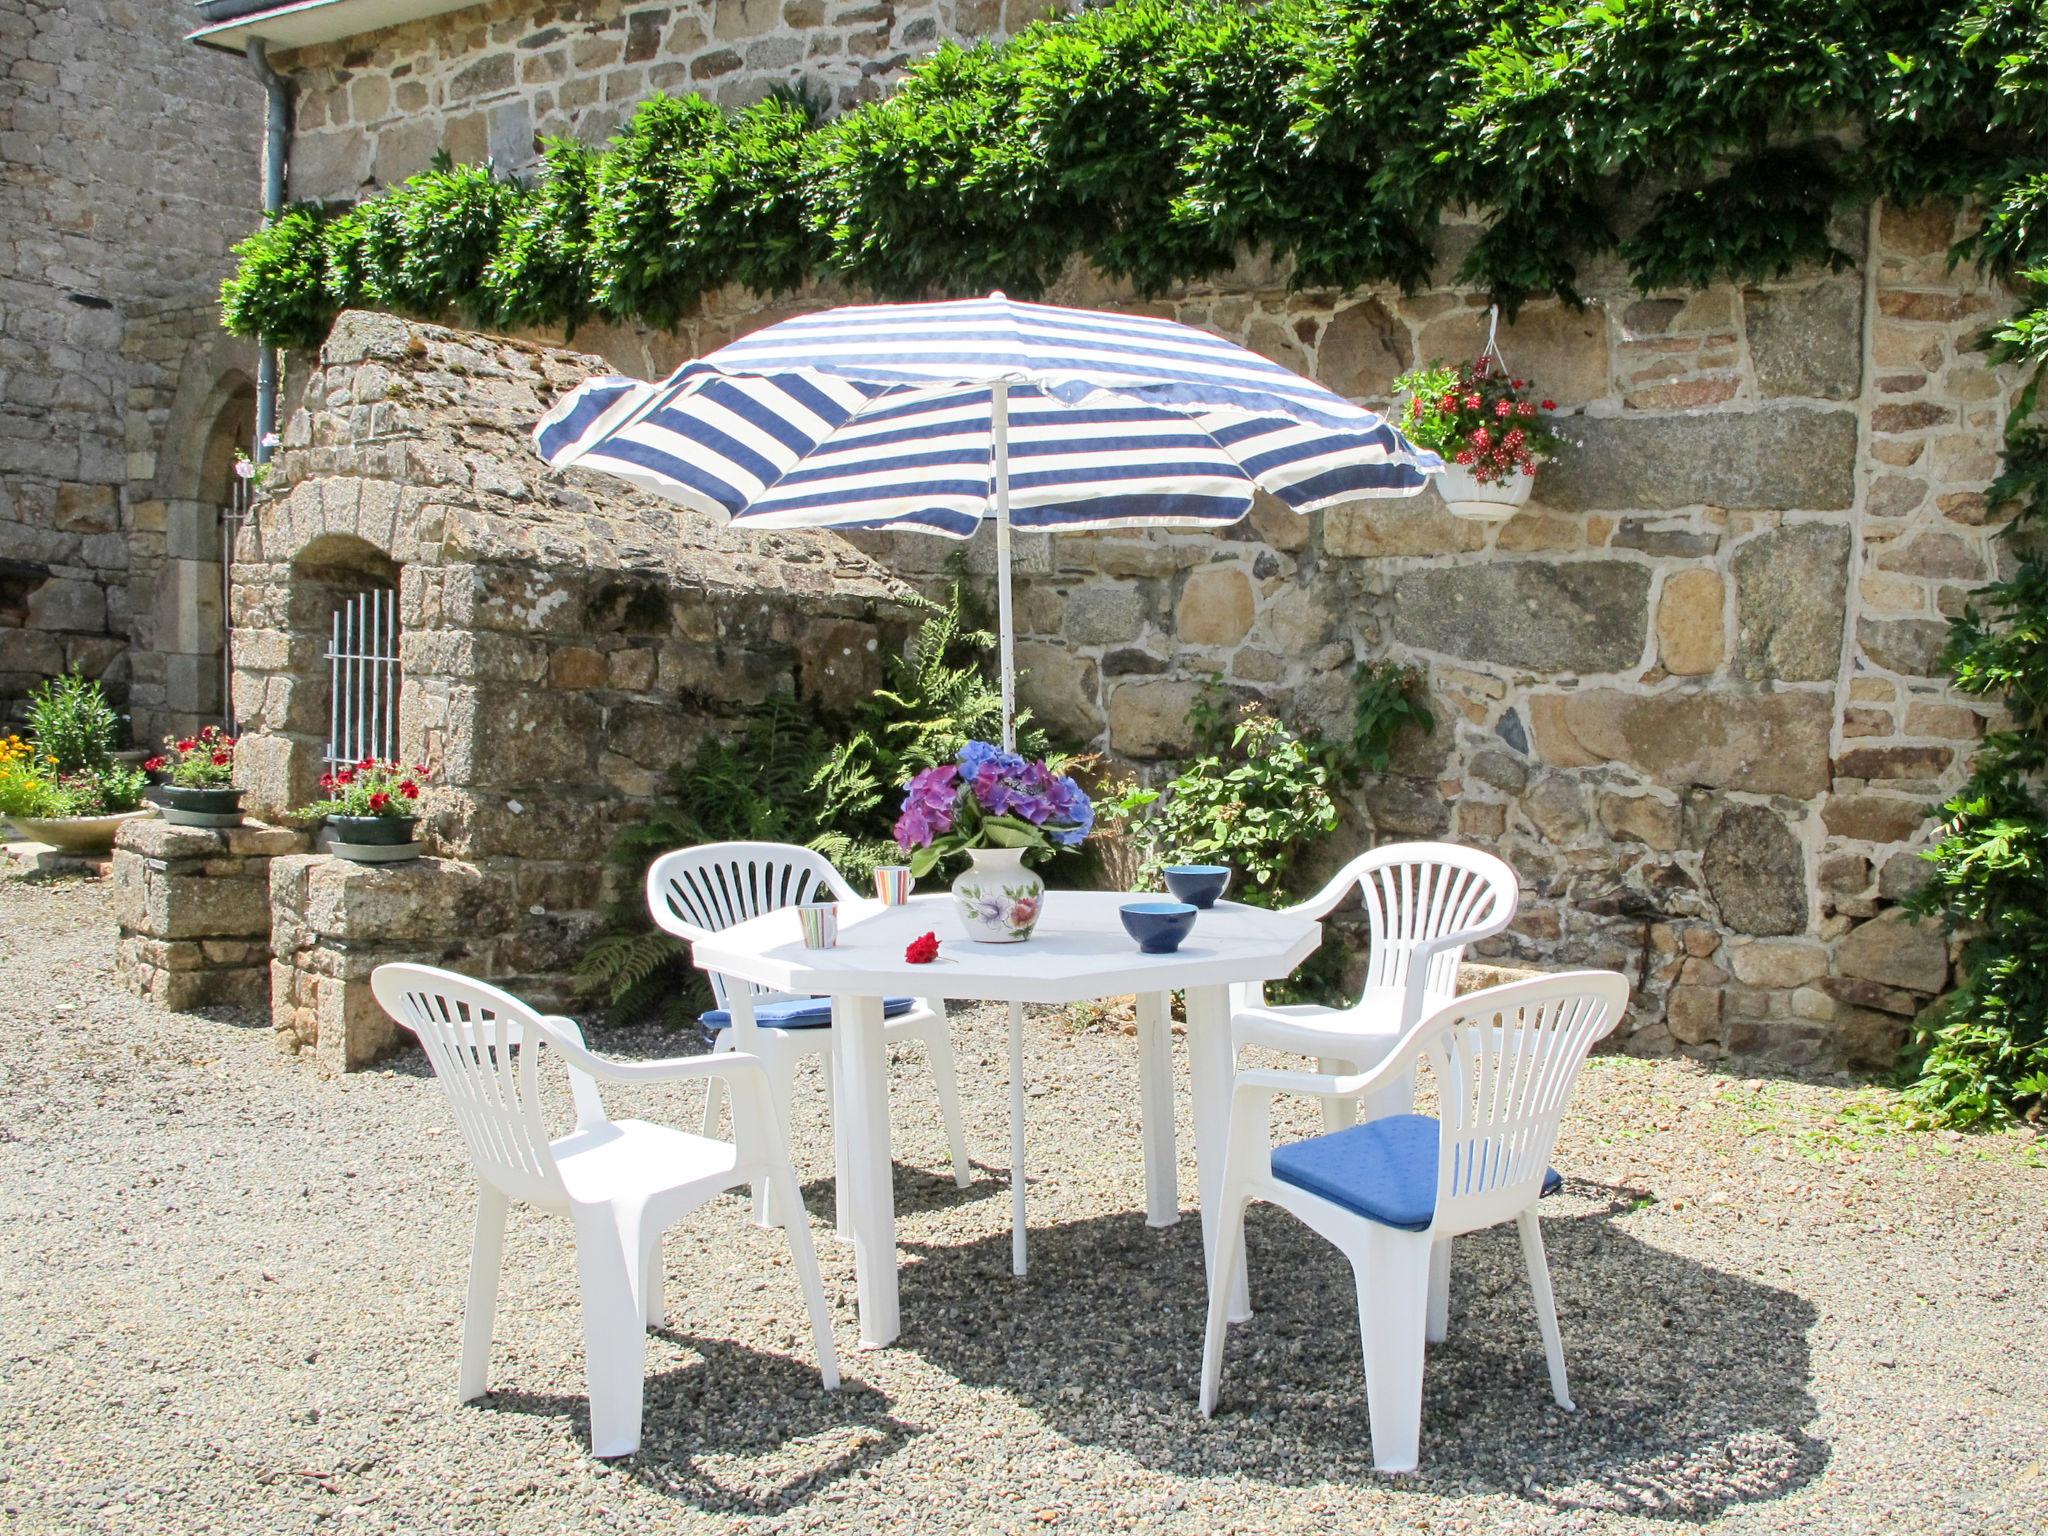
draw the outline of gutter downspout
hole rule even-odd
[[[264,146],[264,215],[269,221],[284,208],[286,160],[291,128],[291,93],[289,83],[270,66],[265,41],[254,37],[246,44],[246,55],[266,90],[267,104]],[[278,398],[278,352],[266,339],[260,350],[258,367],[256,441],[253,459],[259,467],[268,461],[275,435]]]

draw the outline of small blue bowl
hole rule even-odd
[[[1142,952],[1156,954],[1170,953],[1176,951],[1193,926],[1198,908],[1185,902],[1147,901],[1125,904],[1119,910],[1125,929],[1137,943]]]
[[[1163,872],[1170,891],[1177,900],[1203,910],[1211,909],[1228,887],[1232,872],[1229,867],[1216,865],[1167,866]]]

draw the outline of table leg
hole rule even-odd
[[[1170,995],[1151,992],[1137,997],[1137,1018],[1141,1119],[1146,1181],[1147,1225],[1157,1228],[1174,1225],[1179,1219],[1171,1056]]]
[[[1191,1090],[1205,1256],[1213,1264],[1221,1185],[1227,1144],[1234,1073],[1228,988],[1216,986],[1191,988],[1186,991]],[[1242,1249],[1229,1282],[1231,1289],[1229,1319],[1235,1323],[1251,1316]]]
[[[887,1087],[887,1053],[883,1035],[883,1007],[881,998],[833,995],[832,1007],[835,1036],[836,1124],[844,1127],[844,1149],[839,1175],[851,1222],[856,1264],[861,1344],[870,1348],[889,1345],[900,1333],[899,1298]]]
[[[1027,1224],[1026,1209],[1024,1047],[1023,1037],[1024,1011],[1022,1003],[1010,1002],[1009,1007],[1010,1170],[1012,1219],[1012,1255],[1013,1275],[1020,1277],[1027,1275]]]

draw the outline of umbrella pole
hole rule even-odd
[[[999,381],[992,385],[992,442],[996,505],[998,606],[1003,750],[1014,751],[1015,743],[1011,538],[1008,467],[1007,418],[1007,384]],[[1020,1277],[1027,1273],[1026,1235],[1025,1108],[1023,1037],[1024,1011],[1020,1003],[1009,1004],[1009,1096],[1013,1274]]]
[[[1012,604],[1011,524],[1007,429],[1007,384],[999,381],[992,385],[992,439],[996,505],[997,571],[1003,750],[1015,750],[1015,706],[1014,627]]]

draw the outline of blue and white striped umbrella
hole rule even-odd
[[[966,538],[986,516],[996,519],[1006,727],[1012,709],[1009,531],[1228,524],[1247,514],[1259,487],[1302,514],[1357,498],[1416,495],[1442,461],[1410,443],[1381,416],[1226,340],[1162,319],[1017,303],[998,294],[971,301],[841,308],[795,318],[743,337],[653,384],[615,377],[591,380],[560,402],[536,428],[536,447],[550,466],[598,469],[735,524],[770,528],[913,529]]]

